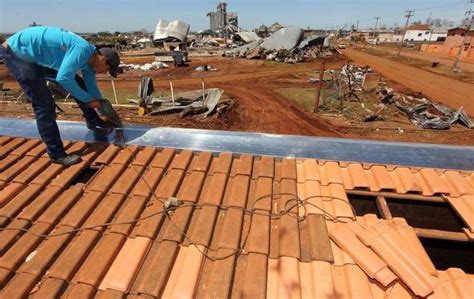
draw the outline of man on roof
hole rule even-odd
[[[111,127],[107,115],[101,107],[102,96],[97,86],[95,73],[108,73],[116,78],[120,62],[119,54],[111,48],[102,48],[98,49],[79,36],[71,32],[60,28],[45,26],[37,26],[28,28],[18,32],[6,40],[0,47],[0,58],[3,58],[4,63],[18,82],[27,97],[31,101],[36,118],[37,127],[40,135],[47,148],[47,152],[52,162],[61,164],[67,167],[82,161],[79,155],[69,155],[65,152],[56,121],[56,106],[51,93],[46,84],[46,80],[55,81],[73,96],[81,109],[86,120],[87,128],[92,129],[99,127]],[[78,75],[80,71],[82,78]]]

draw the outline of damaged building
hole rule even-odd
[[[228,26],[238,28],[238,17],[237,13],[233,12],[227,12],[227,3],[223,2],[220,2],[217,7],[217,12],[210,12],[206,15],[209,17],[210,25],[210,30],[215,33],[223,33]]]

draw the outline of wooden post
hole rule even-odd
[[[319,79],[317,87],[316,100],[313,110],[314,113],[318,112],[319,105],[321,92],[324,76],[325,69],[325,65],[326,61],[324,59],[321,67]]]
[[[113,90],[115,101],[116,105],[118,105],[118,100],[116,92],[116,90],[113,78],[111,78],[111,82]]]
[[[376,199],[376,205],[383,219],[390,220],[392,219],[392,216],[389,208],[384,196],[377,196]]]

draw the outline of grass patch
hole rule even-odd
[[[315,88],[283,88],[275,90],[286,98],[291,101],[303,110],[311,112],[313,108],[315,101],[316,92]]]

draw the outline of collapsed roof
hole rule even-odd
[[[279,30],[272,35],[264,39],[260,46],[267,50],[279,50],[281,49],[290,50],[296,47],[301,40],[303,36],[303,29],[299,27],[286,27]]]
[[[157,23],[153,38],[153,42],[167,42],[176,41],[185,42],[190,28],[190,25],[178,20],[168,22],[160,19]]]

